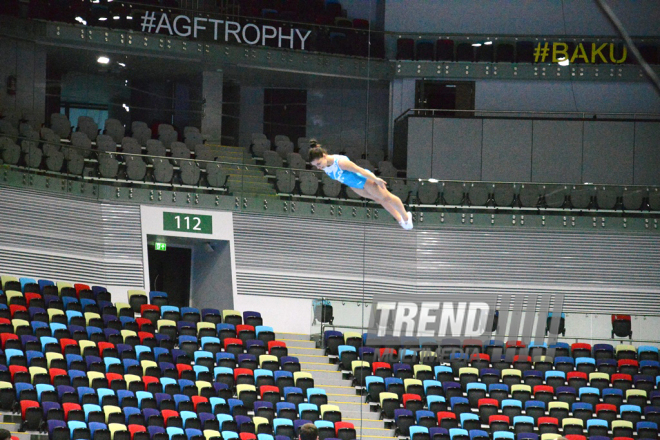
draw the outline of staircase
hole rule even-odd
[[[239,147],[224,146],[217,144],[207,144],[212,150],[216,156],[218,161],[223,162],[248,165],[247,167],[243,167],[226,165],[222,165],[223,170],[229,177],[227,183],[227,187],[230,192],[234,194],[241,194],[244,196],[265,196],[263,195],[275,196],[276,192],[265,176],[262,168],[255,167],[256,162],[245,148]]]
[[[324,350],[316,348],[316,343],[310,340],[309,336],[296,334],[279,333],[276,338],[285,342],[287,346],[289,355],[298,357],[303,371],[310,372],[314,379],[314,386],[325,390],[328,397],[328,403],[339,406],[342,416],[342,420],[354,424],[358,438],[363,440],[392,439],[394,435],[394,430],[385,428],[378,412],[371,412],[369,404],[364,403],[365,397],[358,394],[350,379],[344,379],[336,364],[331,363],[328,357],[324,355]]]
[[[48,435],[46,434],[34,432],[18,432],[21,422],[21,414],[12,414],[8,412],[0,412],[0,429],[5,429],[10,431],[12,437],[16,437],[20,440],[48,440]]]

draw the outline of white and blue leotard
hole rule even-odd
[[[341,169],[338,164],[338,159],[349,160],[347,156],[341,155],[333,155],[334,161],[332,165],[324,168],[324,172],[331,178],[340,182],[352,188],[363,189],[367,180],[367,178],[361,174],[354,172]]]

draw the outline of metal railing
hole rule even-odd
[[[362,198],[354,192],[327,177],[323,171],[312,169],[309,163],[306,169],[262,163],[262,159],[241,148],[232,149],[241,153],[241,162],[220,159],[224,147],[206,145],[198,151],[207,158],[180,157],[164,155],[97,150],[94,142],[91,149],[74,146],[66,139],[57,143],[20,136],[15,137],[22,147],[5,135],[0,134],[0,157],[5,154],[2,149],[22,149],[17,160],[6,161],[5,165],[30,173],[58,175],[70,179],[79,179],[123,185],[144,185],[157,187],[178,188],[192,192],[220,192],[237,196],[245,194],[287,200],[303,200],[337,204],[366,204],[377,207],[376,203]],[[391,191],[412,209],[419,211],[444,211],[449,209],[470,212],[494,212],[523,211],[530,214],[541,213],[591,212],[600,215],[657,216],[660,211],[660,187],[645,185],[584,185],[547,183],[493,182],[458,180],[412,179],[396,176],[384,177]],[[124,176],[129,157],[139,157],[146,165],[146,172],[139,180],[132,180]],[[194,184],[181,183],[181,162],[189,162],[199,169],[200,179]],[[113,176],[104,176],[98,160],[102,155],[117,159],[118,173]],[[219,187],[211,186],[206,178],[209,165],[215,165],[225,183]],[[45,156],[61,149],[65,157],[59,169],[49,169]],[[172,167],[172,178],[162,182],[153,177],[158,166]],[[72,173],[68,166],[72,156],[81,156],[84,161],[83,169]],[[604,201],[615,206],[599,206],[597,200],[600,195]],[[314,181],[307,189],[302,179]],[[6,147],[7,141],[17,147]],[[31,155],[43,156],[42,160],[35,156],[33,161]],[[48,144],[55,147],[44,149]],[[378,167],[372,170],[379,174]]]

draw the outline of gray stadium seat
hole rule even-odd
[[[418,188],[417,195],[420,203],[422,204],[429,205],[436,204],[438,200],[440,192],[437,184],[432,182],[425,182],[421,182]]]
[[[275,174],[275,170],[270,170],[267,168],[274,168],[272,167],[282,168],[283,164],[282,157],[277,153],[273,151],[264,151],[264,165],[266,168],[265,172],[268,174]]]
[[[390,179],[388,183],[389,189],[392,193],[401,199],[404,204],[408,199],[410,194],[410,190],[407,183],[402,179]]]
[[[195,161],[189,160],[182,160],[180,166],[180,171],[182,183],[186,185],[197,185],[199,182],[201,174],[201,171]]]
[[[171,183],[173,176],[174,171],[173,166],[169,160],[161,158],[158,158],[153,160],[153,176],[155,181],[159,183]]]
[[[115,155],[100,153],[98,158],[99,168],[99,172],[102,178],[109,178],[113,179],[117,177],[118,172],[119,168],[119,163]]]
[[[52,113],[51,116],[51,129],[62,139],[68,139],[71,133],[71,124],[67,116],[63,114],[57,113]]]
[[[476,206],[486,206],[489,201],[489,197],[491,193],[494,189],[492,184],[489,184],[480,182],[476,182],[468,185],[468,193],[471,205]]]
[[[195,156],[196,160],[198,160],[198,166],[202,169],[206,169],[210,161],[215,161],[216,159],[215,152],[210,148],[205,146],[201,146],[205,148],[200,148],[196,149]]]
[[[131,137],[124,137],[122,140],[122,151],[126,153],[133,154],[142,154],[142,147],[136,139]]]
[[[649,205],[652,210],[656,211],[660,211],[660,191],[657,187],[652,189],[651,190],[649,194]]]
[[[348,187],[346,187],[346,194],[348,199],[358,200],[362,199],[362,196],[361,196],[355,192],[352,188]]]
[[[292,169],[295,175],[299,175],[300,171],[296,170],[306,170],[306,163],[300,154],[296,153],[289,153],[287,156],[287,166]]]
[[[2,152],[2,158],[3,162],[7,164],[16,165],[20,161],[21,153],[21,147],[16,144],[11,138],[7,137],[2,137],[0,140],[0,149]]]
[[[190,159],[191,155],[191,152],[185,144],[181,142],[174,142],[170,145],[171,157],[178,159]],[[175,166],[179,166],[180,161],[176,160],[172,160]]]
[[[384,151],[381,149],[369,149],[367,152],[367,158],[371,163],[375,163],[376,164],[380,162],[384,161],[385,155]]]
[[[598,186],[596,189],[596,197],[598,209],[612,210],[615,209],[623,209],[622,202],[623,188],[618,186]]]
[[[98,126],[95,121],[91,118],[86,116],[80,116],[78,119],[77,131],[85,133],[90,140],[91,141],[95,141],[98,135]]]
[[[105,128],[106,134],[112,138],[116,144],[120,143],[125,135],[125,128],[123,124],[119,120],[110,118],[105,121]]]
[[[276,135],[274,139],[274,143],[277,145],[278,142],[283,141],[289,142],[290,140],[288,136],[284,135]]]
[[[251,142],[253,143],[258,140],[267,140],[267,138],[265,134],[261,133],[251,133]]]
[[[80,156],[85,157],[89,157],[91,153],[92,149],[91,141],[85,132],[79,131],[71,134],[71,148],[63,149],[64,156],[68,160],[69,156],[69,152],[76,151]]]
[[[0,119],[0,134],[11,139],[15,142],[17,141],[19,133],[18,129],[15,127],[8,121],[4,119]]]
[[[319,185],[319,181],[316,173],[309,171],[302,171],[299,176],[300,182],[300,190],[303,195],[312,196],[316,195],[318,191]]]
[[[498,183],[494,184],[493,193],[494,199],[496,206],[505,207],[512,206],[516,192],[517,188],[514,184],[504,183]]]
[[[208,185],[214,188],[221,188],[225,187],[228,179],[228,175],[224,171],[221,164],[217,163],[211,163],[206,166],[207,175],[207,179]]]
[[[27,150],[24,154],[24,158],[26,163],[28,167],[35,168],[40,168],[43,158],[43,154],[42,150],[38,148],[36,144],[32,141],[23,141],[26,142],[31,142],[27,149]]]
[[[98,151],[109,152],[117,152],[117,143],[114,138],[108,135],[98,135],[96,142],[96,146]]]
[[[128,180],[143,181],[145,177],[146,173],[146,165],[142,158],[138,156],[129,156],[125,158],[126,164],[126,172]]]
[[[51,151],[60,151],[62,148],[60,137],[53,131],[47,128],[48,131],[41,131],[41,139],[44,139],[41,143],[41,148],[47,157]]]
[[[286,159],[289,153],[293,153],[294,151],[294,145],[292,142],[288,141],[278,141],[276,144],[276,149],[275,151],[279,154],[282,159]]]
[[[561,208],[564,204],[566,196],[569,194],[569,190],[567,186],[558,184],[560,185],[546,185],[544,188],[544,197],[545,203],[548,208]]]
[[[173,126],[169,124],[160,124],[159,123],[157,131],[159,137],[160,136],[166,133],[176,132]]]
[[[54,135],[57,136],[59,142],[60,138],[61,139],[56,133],[56,132],[49,128],[45,127],[41,127],[39,131],[41,139],[45,139],[46,137],[50,135]]]
[[[363,151],[364,151],[363,147],[359,146],[348,146],[343,149],[346,156],[350,158],[351,160],[356,161],[362,158]],[[331,151],[326,148],[326,150]]]
[[[534,208],[538,206],[541,199],[544,193],[543,189],[544,189],[543,185],[535,184],[521,184],[519,196],[519,199],[523,207],[530,208]]]
[[[271,147],[270,143],[271,142],[266,139],[258,139],[253,142],[252,147],[252,151],[255,156],[262,157],[264,156],[265,152],[270,151],[271,151]]]
[[[276,182],[277,188],[280,193],[285,193],[289,194],[292,193],[295,187],[296,179],[294,174],[290,170],[282,169],[278,169],[275,174],[276,176]]]
[[[338,197],[341,191],[341,183],[332,179],[328,175],[323,175],[322,180],[322,186],[323,194],[327,197],[335,198]]]
[[[172,143],[177,141],[178,137],[178,133],[175,131],[166,131],[159,135],[159,139],[166,148],[170,148],[170,147]]]
[[[649,193],[648,188],[642,187],[633,187],[629,188],[624,188],[622,198],[623,196],[623,203],[624,209],[629,210],[638,210],[642,209],[642,203],[644,202],[644,198],[648,197]]]
[[[37,136],[38,135],[38,131],[34,130],[34,129],[31,123],[23,122],[22,121],[19,125],[19,135],[24,137],[28,135],[30,133],[34,131],[37,132]]]
[[[447,205],[461,205],[464,200],[464,194],[466,189],[464,184],[460,182],[450,182],[452,181],[443,183],[442,196],[444,200]]]
[[[184,137],[188,137],[189,135],[194,133],[199,134],[200,134],[200,132],[199,128],[192,126],[185,126],[183,131]]]
[[[62,152],[55,149],[52,149],[46,157],[46,166],[49,171],[60,172],[62,169],[64,162],[64,155]]]
[[[592,185],[575,185],[570,188],[570,194],[571,202],[572,206],[576,209],[591,209],[595,208],[594,203],[596,195],[596,187]]]
[[[376,168],[374,166],[369,160],[365,159],[358,159],[354,161],[357,165],[367,170],[372,171]]]
[[[144,127],[138,126],[138,128],[132,132],[132,137],[136,139],[140,145],[145,146],[152,136],[152,132],[151,131],[148,127]]]
[[[393,178],[397,177],[397,170],[390,161],[379,161],[378,164],[378,169],[380,177],[385,178]]]
[[[299,137],[297,140],[296,144],[298,149],[299,150],[303,148],[303,146],[309,146],[309,141],[310,141],[308,137]]]
[[[147,141],[146,147],[147,151],[147,155],[151,156],[155,156],[162,157],[166,156],[166,149],[160,140],[151,139]],[[147,159],[150,163],[154,164],[156,159],[152,157],[148,157]]]
[[[133,121],[131,125],[131,132],[134,133],[139,129],[144,128],[149,128],[147,124],[145,122],[141,121]]]
[[[25,138],[21,142],[21,150],[25,155],[27,160],[27,155],[31,150],[35,148],[39,150],[39,134],[35,131],[30,131],[25,134]]]
[[[194,150],[196,145],[200,145],[204,143],[204,141],[203,137],[200,133],[196,132],[191,132],[185,135],[185,143],[188,148],[192,151]]]
[[[299,144],[299,153],[301,156],[305,161],[309,161],[309,153],[310,145],[308,144],[306,144],[302,143],[304,144]]]
[[[67,173],[75,175],[82,175],[84,168],[85,162],[84,164],[84,159],[82,155],[75,152],[71,152],[68,157],[66,163]]]

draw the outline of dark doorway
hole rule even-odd
[[[273,142],[276,135],[286,135],[296,145],[298,137],[306,137],[306,119],[307,91],[295,89],[264,89],[264,134]]]
[[[240,87],[236,82],[230,81],[225,81],[223,84],[222,136],[222,144],[225,145],[237,146],[238,144],[240,115]]]
[[[192,250],[188,248],[168,246],[165,251],[156,251],[151,243],[148,247],[148,261],[149,267],[150,289],[157,291],[165,291],[168,295],[168,301],[169,305],[181,307],[188,307],[190,302],[191,262]]]
[[[444,117],[453,116],[472,116],[474,112],[456,112],[450,110],[474,110],[475,81],[436,81],[418,80],[416,83],[416,107],[420,109],[447,110],[438,112],[420,112],[420,116],[423,115]]]

